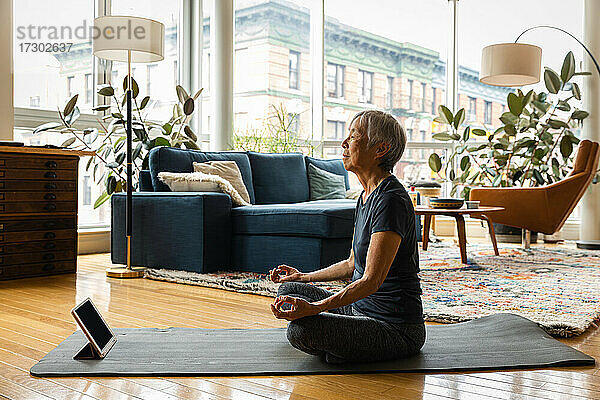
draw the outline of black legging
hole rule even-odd
[[[425,324],[391,324],[385,321],[365,316],[353,311],[351,304],[343,307],[292,321],[288,326],[287,337],[291,345],[300,350],[313,355],[324,357],[325,361],[331,363],[356,362],[367,362],[397,359],[418,353],[425,341]],[[309,302],[321,300],[335,294],[310,284],[294,282],[283,282],[279,288],[277,296],[287,296],[301,298]],[[285,308],[291,307],[285,303]]]

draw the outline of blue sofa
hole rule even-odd
[[[132,265],[185,270],[204,273],[222,270],[245,271],[264,273],[275,266],[283,263],[294,266],[305,272],[313,271],[346,258],[350,251],[353,231],[356,200],[345,199],[310,201],[307,165],[311,163],[319,168],[344,176],[347,190],[349,186],[348,175],[341,160],[324,160],[304,156],[298,153],[284,154],[267,154],[251,152],[204,152],[164,147],[151,149],[149,156],[149,171],[142,171],[140,178],[140,191],[133,194]],[[210,192],[171,192],[168,186],[158,179],[158,172],[193,172],[193,162],[217,161],[236,161],[250,197],[251,206],[232,207],[231,199],[227,194]],[[126,196],[122,192],[111,197],[112,212],[111,247],[112,263],[126,264],[125,214]],[[417,230],[420,237],[420,220]]]
[[[133,194],[132,265],[177,269],[206,273],[221,270],[248,271],[264,273],[280,263],[292,265],[306,271],[313,271],[348,257],[351,245],[356,201],[347,199],[310,201],[306,164],[313,163],[318,167],[344,176],[349,189],[348,177],[341,160],[323,160],[296,154],[266,154],[251,152],[204,152],[164,147],[159,147],[151,150],[149,157],[149,171],[143,171],[140,180],[140,191]],[[223,193],[203,192],[172,192],[158,177],[158,172],[193,172],[192,162],[205,162],[215,160],[231,160],[237,163],[250,197],[251,206],[232,207],[231,198]],[[120,193],[112,196],[111,202],[112,210],[111,250],[113,263],[122,264],[126,262],[125,218],[125,194]]]

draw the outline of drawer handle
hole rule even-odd
[[[56,256],[52,253],[46,253],[45,255],[44,253],[43,259],[46,260],[53,260],[55,257]]]
[[[54,161],[47,161],[45,164],[46,167],[49,168],[57,168],[57,163]]]
[[[47,200],[54,200],[56,199],[56,195],[53,193],[48,193],[44,195],[44,199]]]
[[[48,232],[44,234],[44,238],[47,239],[54,239],[56,236],[57,235],[53,232]]]
[[[55,190],[57,189],[57,185],[53,183],[48,183],[45,185],[45,189],[50,190]]]
[[[44,175],[45,178],[53,179],[57,178],[57,174],[54,172],[49,171],[51,172],[46,172]]]
[[[50,263],[46,264],[42,267],[42,270],[47,272],[52,271],[55,269],[55,265]]]
[[[56,206],[56,205],[52,203],[49,203],[45,205],[44,208],[46,211],[55,211],[57,207]]]
[[[56,243],[52,242],[49,242],[47,243],[43,246],[45,250],[46,249],[55,249],[56,247]],[[0,248],[2,247],[1,245]]]

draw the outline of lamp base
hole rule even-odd
[[[144,273],[146,269],[145,267],[134,267],[128,268],[125,266],[121,267],[113,267],[106,269],[106,276],[113,278],[138,278],[143,277]]]

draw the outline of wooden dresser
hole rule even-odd
[[[77,242],[77,207],[78,165],[79,157],[94,154],[90,152],[40,148],[0,146],[0,280],[76,272]]]

